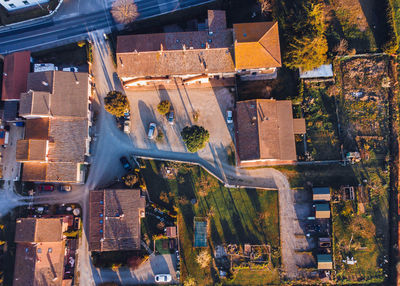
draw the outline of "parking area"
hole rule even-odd
[[[9,140],[8,144],[4,147],[0,147],[2,155],[3,175],[3,180],[8,181],[15,181],[19,180],[20,174],[21,163],[16,162],[16,147],[18,139],[23,139],[24,133],[24,127],[16,126],[11,123],[9,133]]]
[[[234,104],[234,97],[228,88],[222,87],[214,87],[190,89],[181,85],[177,85],[175,89],[162,89],[154,88],[154,90],[125,90],[131,105],[131,119],[132,125],[130,137],[131,136],[134,147],[138,149],[152,150],[156,157],[157,151],[187,152],[184,144],[181,139],[180,132],[185,126],[196,125],[203,126],[210,134],[210,144],[205,148],[199,152],[199,156],[207,160],[215,161],[217,157],[218,159],[226,162],[229,151],[233,143],[233,123],[226,124],[226,114],[228,110],[233,110]],[[169,100],[171,103],[171,108],[174,112],[175,119],[173,125],[169,124],[167,117],[158,113],[157,106],[163,100]],[[157,136],[153,139],[148,139],[147,135],[150,123],[156,123],[158,131],[164,133],[164,138],[157,140]]]

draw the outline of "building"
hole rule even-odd
[[[169,226],[167,227],[166,228],[166,236],[169,238],[177,238],[177,227],[175,226]]]
[[[208,11],[207,29],[199,31],[149,34],[119,36],[117,42],[117,55],[118,75],[122,80],[125,87],[145,85],[156,83],[166,83],[180,80],[185,84],[208,82],[210,78],[218,79],[228,77],[232,77],[238,74],[244,76],[252,75],[253,76],[274,73],[281,64],[278,24],[270,22],[235,24],[232,30],[227,28],[225,11],[213,11]]]
[[[28,75],[30,71],[30,51],[21,51],[23,52],[18,52],[7,55],[4,58],[4,67],[3,76],[2,91],[2,95],[1,99],[4,101],[19,101],[21,93],[26,92],[27,90],[27,81]]]
[[[318,269],[323,270],[329,270],[333,269],[332,255],[330,254],[319,254],[318,253],[317,258]]]
[[[318,67],[311,70],[306,71],[306,70],[299,69],[300,78],[303,79],[326,79],[333,78],[333,68],[332,64],[325,64],[327,65],[322,65]]]
[[[292,104],[289,100],[280,101],[265,99],[252,100],[237,102],[234,119],[235,128],[237,165],[243,167],[282,164],[291,164],[297,161],[295,142],[295,134],[304,134],[306,131],[304,119],[293,119]]]
[[[315,216],[317,219],[321,219],[330,218],[330,210],[329,203],[317,203],[316,205],[315,203],[315,208],[316,212]]]
[[[141,234],[140,227],[140,219],[145,216],[145,208],[146,202],[139,189],[117,189],[115,190],[109,189],[107,190],[96,190],[90,192],[89,221],[89,251],[99,251],[97,252],[110,251],[137,250],[140,249]]]
[[[91,124],[90,99],[91,90],[89,77],[88,73],[76,73],[57,71],[29,73],[28,78],[27,91],[21,95],[19,115],[27,119],[24,139],[17,141],[16,156],[17,161],[23,163],[23,172],[22,181],[47,182],[74,183],[84,183],[86,165],[89,154],[90,139],[89,132]]]
[[[331,198],[330,192],[330,188],[328,187],[314,187],[316,188],[312,188],[313,194],[313,201],[327,201],[329,202]]]
[[[49,2],[49,0],[0,0],[0,4],[6,9],[9,11],[14,11],[20,9],[26,8],[30,8],[35,6],[39,6],[40,4],[44,4]]]
[[[62,218],[22,218],[17,220],[15,237],[16,247],[15,270],[13,284],[15,286],[24,286],[28,285],[37,286],[41,285],[58,286],[63,285],[64,260],[65,244],[65,240],[63,233],[68,227]]]

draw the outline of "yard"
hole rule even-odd
[[[208,267],[201,269],[196,261],[197,256],[200,250],[193,247],[193,224],[194,217],[204,217],[208,219],[209,225],[209,235],[207,241],[209,251],[213,254],[216,245],[236,244],[241,245],[245,243],[256,244],[267,244],[271,245],[272,261],[271,270],[256,271],[243,269],[239,274],[233,277],[233,281],[224,281],[238,285],[252,283],[251,276],[255,279],[253,285],[269,279],[278,283],[279,279],[276,269],[280,266],[278,206],[278,192],[252,189],[228,189],[224,187],[213,177],[200,167],[188,165],[155,161],[145,161],[146,168],[142,169],[151,200],[157,204],[173,211],[174,206],[178,206],[178,221],[181,255],[181,274],[183,282],[189,276],[195,279],[197,285],[206,285],[215,283],[219,280],[217,270],[212,264]],[[176,179],[163,179],[160,170],[166,165],[177,169]],[[250,279],[242,280],[243,275],[247,275]],[[266,275],[253,275],[249,273],[263,273]]]

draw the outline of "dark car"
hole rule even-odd
[[[125,170],[130,171],[132,170],[132,166],[131,165],[127,159],[126,157],[122,157],[121,156],[120,161],[122,165]]]
[[[37,190],[40,192],[47,191],[45,192],[50,192],[54,191],[54,185],[44,184],[39,185],[37,186]]]

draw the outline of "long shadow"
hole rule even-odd
[[[390,29],[388,21],[383,20],[378,22],[378,19],[387,19],[387,13],[390,13],[388,9],[388,1],[366,0],[363,1],[361,0],[357,2],[359,2],[363,11],[369,27],[373,34],[376,42],[379,47],[383,45],[387,41],[389,36],[387,31]]]
[[[138,104],[138,108],[140,113],[141,122],[145,131],[148,130],[148,129],[150,122],[156,122],[156,117],[155,119],[154,113],[147,105],[144,101],[140,100],[139,100]]]

